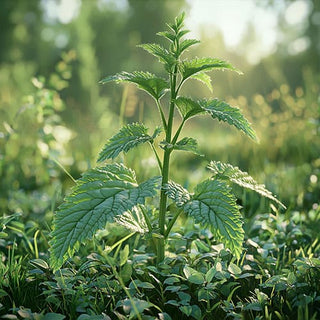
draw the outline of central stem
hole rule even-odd
[[[165,247],[165,219],[167,208],[166,210],[167,204],[167,198],[164,187],[168,183],[169,175],[170,156],[172,149],[166,148],[164,152],[163,164],[162,169],[162,183],[160,196],[159,217],[159,229],[161,237],[159,240],[157,256],[158,263],[163,261],[164,257]],[[177,66],[175,66],[174,71],[170,78],[170,83],[171,97],[170,104],[169,113],[166,131],[166,140],[167,144],[171,144],[172,131],[174,112],[175,101],[177,93],[176,92],[177,70]]]

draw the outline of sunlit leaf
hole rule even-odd
[[[167,31],[162,31],[164,32],[158,32],[157,35],[161,36],[166,38],[172,42],[174,41],[176,36],[174,36],[176,35],[172,33]]]
[[[243,115],[239,109],[231,106],[225,102],[217,99],[211,100],[202,100],[198,102],[201,108],[212,116],[212,118],[216,118],[220,121],[228,122],[227,123],[234,126],[238,129],[242,131],[248,136],[255,141],[258,141],[257,137],[255,132],[248,121]]]
[[[186,120],[196,115],[206,113],[202,108],[198,102],[193,100],[193,99],[185,97],[178,97],[175,101],[175,103],[183,119]]]
[[[136,71],[131,73],[127,72],[122,72],[115,75],[109,76],[101,80],[100,83],[103,84],[114,81],[118,83],[124,82],[128,82],[132,83],[137,84],[139,88],[145,91],[149,94],[156,99],[160,99],[166,92],[169,88],[169,85],[167,81],[152,74],[148,72]]]
[[[199,81],[206,85],[210,91],[211,93],[213,90],[211,82],[211,77],[207,74],[204,72],[199,72],[190,77],[191,78]]]
[[[224,69],[235,71],[241,74],[241,71],[232,66],[229,62],[214,58],[195,58],[191,60],[186,60],[181,63],[180,67],[180,71],[182,75],[183,80],[185,80],[197,73],[203,71],[210,71],[215,69],[219,69],[226,70]]]
[[[121,164],[111,164],[104,167],[89,170],[79,179],[71,194],[66,197],[64,202],[59,208],[55,216],[51,243],[51,266],[55,269],[59,268],[67,257],[68,253],[72,255],[77,244],[93,237],[97,230],[104,228],[107,222],[112,222],[118,216],[129,210],[138,204],[143,204],[146,197],[151,197],[155,195],[160,183],[159,177],[154,177],[139,185],[136,180],[134,171]]]
[[[196,140],[194,138],[186,137],[176,143],[173,147],[174,150],[188,151],[198,155],[200,155],[200,153],[198,149],[198,145]]]
[[[183,11],[180,15],[175,18],[175,22],[172,24],[168,24],[169,27],[176,33],[178,33],[180,30],[184,25],[185,14]]]
[[[172,181],[170,181],[165,185],[165,189],[167,196],[171,199],[176,203],[177,207],[181,207],[189,201],[190,201],[191,197],[191,194],[184,188],[180,185]]]
[[[128,210],[122,214],[116,217],[115,216],[115,221],[119,224],[128,229],[134,232],[137,232],[143,234],[147,232],[148,232],[148,228],[144,215],[143,215],[141,206],[139,205],[140,206],[135,206],[130,210]]]
[[[231,192],[231,188],[224,182],[219,180],[207,180],[197,185],[194,194],[191,194],[185,189],[179,185],[173,182],[168,183],[165,188],[168,197],[175,201],[176,205],[184,210],[188,214],[194,218],[197,223],[210,226],[216,238],[220,241],[238,257],[240,256],[242,248],[242,244],[244,236],[244,232],[242,226],[242,218],[235,197]]]
[[[165,64],[166,68],[166,70],[171,71],[172,67],[174,66],[176,62],[176,58],[166,49],[160,45],[158,44],[154,44],[148,43],[150,44],[142,44],[138,46],[142,48],[151,54],[158,58],[160,62]]]
[[[187,49],[191,46],[192,46],[196,44],[200,43],[200,41],[195,39],[186,39],[182,41],[181,41],[179,49],[180,53],[181,53]]]
[[[266,189],[265,185],[259,184],[246,172],[241,171],[238,167],[235,167],[229,164],[218,161],[211,161],[208,167],[213,173],[214,177],[218,179],[227,179],[236,184],[242,187],[252,190],[269,199],[276,202],[284,208],[286,208],[270,191]]]
[[[225,102],[217,99],[209,100],[203,100],[197,101],[190,98],[182,97],[178,97],[175,102],[176,105],[182,117],[186,120],[196,115],[207,113],[211,115],[215,119],[226,122],[231,125],[242,131],[251,138],[256,141],[259,141],[255,133],[247,119],[243,115],[239,109],[231,106]]]
[[[148,129],[142,124],[136,123],[128,124],[121,128],[121,130],[108,141],[100,153],[98,158],[98,162],[105,161],[103,160],[114,158],[118,156],[120,152],[127,152],[131,149],[143,143],[153,141],[161,132],[161,128],[157,128],[152,136],[148,135]]]

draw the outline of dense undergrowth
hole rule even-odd
[[[252,148],[242,144],[239,156],[240,144],[234,141],[228,159],[239,159],[254,173],[263,162],[266,154],[270,155],[264,174],[268,187],[280,194],[280,199],[288,205],[288,210],[279,212],[267,202],[261,202],[253,193],[238,191],[245,223],[244,249],[239,260],[235,259],[229,251],[215,241],[212,234],[182,215],[168,239],[165,260],[156,266],[154,254],[150,253],[140,235],[128,231],[111,223],[85,246],[80,246],[76,255],[65,263],[63,268],[55,272],[49,267],[49,244],[53,211],[60,204],[68,186],[72,184],[72,176],[79,176],[79,167],[73,166],[65,172],[65,166],[72,154],[65,144],[73,136],[59,117],[64,105],[60,93],[70,76],[68,64],[74,57],[73,53],[65,54],[53,81],[33,79],[35,91],[24,99],[19,110],[3,126],[1,133],[1,157],[0,162],[1,184],[0,206],[1,210],[0,231],[0,317],[10,319],[247,319],[320,319],[320,228],[319,185],[320,174],[319,111],[315,85],[306,81],[306,89],[298,88],[293,93],[284,85],[267,97],[253,96],[251,102],[255,107],[253,121],[266,137],[252,156]],[[176,175],[183,173],[184,167],[195,168],[195,158],[185,157]],[[135,163],[136,169],[146,170],[146,163],[136,163],[140,151],[127,157],[127,162]],[[304,133],[303,137],[286,126],[287,121],[295,121],[292,127]],[[23,133],[27,122],[34,124],[32,134]],[[185,185],[194,184],[195,178],[191,175],[185,178]],[[218,141],[226,133],[222,131],[213,133]],[[237,103],[246,105],[240,96]],[[61,140],[61,133],[69,139]],[[63,166],[57,159],[63,159]]]
[[[53,273],[48,264],[48,230],[39,232],[39,226],[30,222],[26,224],[17,221],[19,217],[12,217],[11,221],[2,221],[9,231],[7,237],[1,232],[1,314],[30,319],[175,319],[225,319],[318,319],[320,308],[320,263],[319,258],[320,246],[318,230],[313,227],[320,219],[320,210],[311,210],[305,215],[295,212],[293,216],[280,214],[276,212],[257,215],[254,222],[247,222],[247,235],[241,260],[236,261],[222,245],[212,241],[212,235],[209,231],[194,227],[190,221],[183,221],[170,238],[164,262],[154,267],[155,256],[146,252],[139,235],[129,234],[126,241],[116,242],[126,231],[113,225],[102,232],[88,246],[80,248],[79,255],[68,261],[64,268]]]

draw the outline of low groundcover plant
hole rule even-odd
[[[157,44],[144,44],[139,46],[156,57],[163,64],[168,77],[165,79],[145,71],[122,72],[101,80],[102,84],[114,81],[118,83],[125,82],[134,83],[153,98],[161,119],[161,126],[154,129],[153,133],[149,133],[147,127],[141,123],[134,123],[123,126],[106,144],[99,155],[98,162],[114,159],[122,152],[126,152],[143,143],[149,143],[155,155],[161,175],[149,179],[141,183],[137,182],[135,172],[121,163],[110,163],[87,171],[77,182],[71,193],[57,211],[55,215],[51,243],[51,264],[54,269],[60,268],[66,258],[73,254],[78,244],[93,237],[99,229],[103,229],[108,222],[117,222],[131,230],[150,236],[158,263],[164,260],[166,241],[177,219],[182,212],[194,218],[195,222],[210,227],[216,240],[221,242],[238,258],[240,257],[244,236],[242,217],[230,184],[236,184],[254,191],[283,206],[263,185],[257,183],[251,176],[232,165],[212,160],[207,167],[212,173],[212,177],[198,184],[192,194],[176,182],[169,180],[170,160],[171,154],[176,151],[184,151],[198,153],[197,142],[193,137],[179,137],[187,120],[199,115],[206,115],[235,127],[256,142],[256,135],[250,124],[238,108],[216,98],[209,100],[197,100],[179,95],[180,90],[187,81],[193,79],[201,81],[212,91],[211,81],[207,72],[214,70],[229,70],[241,73],[228,62],[214,58],[204,58],[182,59],[183,53],[192,46],[198,44],[199,40],[183,38],[189,31],[184,29],[184,13],[176,18],[174,23],[168,25],[169,31],[159,32],[158,35],[165,38],[169,44],[167,48]],[[145,200],[150,197],[154,198],[159,196],[159,208],[155,208]],[[161,159],[156,140],[164,131],[165,137],[159,144],[163,154]],[[179,128],[174,132],[174,120],[179,121],[173,116],[178,112],[180,116]],[[170,95],[167,110],[162,101],[165,95]]]

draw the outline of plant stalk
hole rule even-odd
[[[157,261],[158,263],[164,260],[165,246],[165,219],[167,207],[167,198],[164,187],[168,182],[169,176],[170,156],[172,149],[165,149],[164,153],[162,171],[162,183],[160,195],[159,216],[159,227],[160,235],[164,236],[160,238],[159,241],[157,256]],[[174,67],[174,73],[170,77],[170,85],[171,97],[170,104],[169,113],[166,131],[166,141],[169,145],[171,142],[172,130],[174,113],[175,101],[177,93],[176,94],[177,71],[177,66]]]

